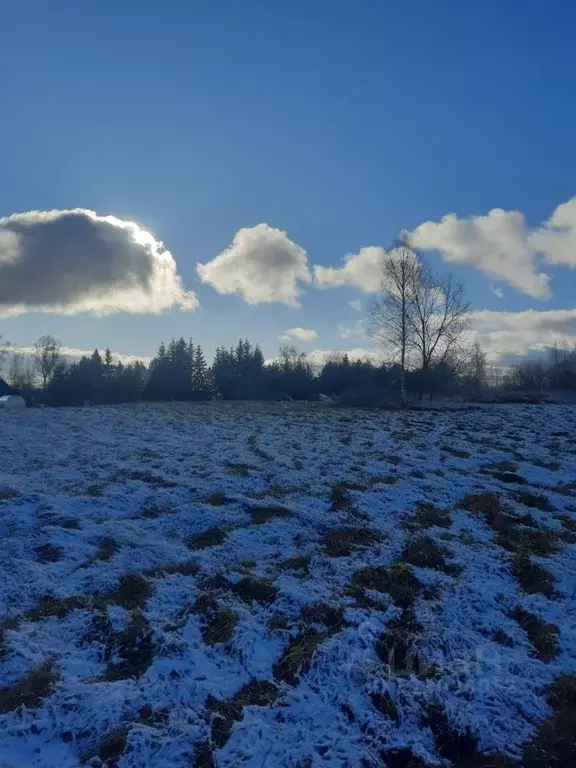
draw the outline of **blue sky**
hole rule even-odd
[[[237,231],[263,223],[286,232],[290,241],[305,250],[311,276],[315,265],[338,268],[346,254],[358,254],[363,246],[388,246],[400,229],[419,232],[422,246],[438,269],[448,268],[466,283],[474,309],[499,313],[479,316],[481,338],[497,352],[510,351],[516,334],[522,352],[564,336],[576,341],[576,207],[562,209],[544,246],[538,239],[541,225],[576,194],[574,6],[571,2],[485,1],[480,3],[364,0],[360,2],[224,0],[204,3],[136,1],[80,3],[69,0],[3,0],[0,60],[5,83],[0,101],[1,180],[0,217],[37,210],[84,208],[138,223],[170,249],[185,287],[195,292],[200,306],[192,313],[175,308],[162,314],[61,315],[29,311],[0,320],[0,333],[18,345],[28,346],[42,333],[51,332],[70,347],[110,346],[119,352],[151,355],[161,339],[190,335],[211,353],[216,343],[232,344],[241,334],[261,343],[266,355],[273,355],[285,330],[296,327],[316,330],[317,339],[297,343],[303,350],[368,347],[365,337],[342,337],[338,326],[353,327],[362,316],[347,302],[370,298],[356,283],[323,288],[301,280],[300,309],[278,301],[249,304],[241,293],[221,294],[216,288],[241,264],[240,256],[226,263],[212,282],[200,282],[196,263],[208,264],[231,244]],[[495,275],[484,237],[495,228],[470,217],[485,216],[495,207],[506,211],[490,244],[505,277]],[[530,272],[550,275],[549,290],[536,290]],[[274,267],[263,248],[258,253],[265,283]],[[437,226],[444,215],[457,215],[458,232]],[[513,210],[525,216],[520,224],[507,214]],[[427,221],[436,228],[418,229]]]

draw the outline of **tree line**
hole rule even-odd
[[[367,360],[350,360],[346,353],[334,353],[321,365],[313,364],[305,354],[290,346],[282,347],[275,361],[266,362],[260,347],[246,339],[240,339],[234,347],[216,349],[211,366],[207,362],[202,346],[182,338],[160,345],[156,355],[148,367],[139,361],[125,366],[122,362],[115,362],[108,347],[102,354],[98,350],[71,363],[67,362],[60,350],[60,343],[51,337],[42,337],[35,346],[36,352],[26,365],[33,366],[32,381],[14,379],[15,367],[8,354],[8,382],[25,395],[34,393],[33,401],[56,405],[81,405],[87,401],[98,404],[143,401],[196,401],[214,398],[230,400],[295,400],[318,399],[321,393],[355,405],[381,405],[397,391],[400,378],[400,367],[397,363],[376,364]],[[471,388],[474,376],[482,378],[485,371],[469,368],[457,372],[445,363],[429,367],[427,384],[432,394],[451,394],[466,387]],[[407,371],[407,390],[415,392],[421,384],[418,371]]]
[[[76,405],[84,402],[107,403],[138,401],[193,401],[220,398],[231,400],[310,399],[325,394],[353,405],[378,405],[398,401],[405,407],[409,400],[457,395],[480,398],[489,387],[515,390],[576,389],[576,349],[554,347],[547,362],[530,361],[502,370],[488,368],[486,355],[477,342],[470,343],[469,329],[471,313],[464,286],[449,275],[436,275],[407,240],[401,240],[384,255],[381,287],[369,311],[369,332],[382,355],[383,362],[351,361],[346,353],[334,353],[320,365],[314,364],[305,354],[290,346],[282,347],[274,360],[266,362],[259,346],[241,338],[233,348],[218,347],[209,365],[201,345],[182,337],[160,345],[149,367],[138,361],[127,365],[115,361],[108,347],[101,356],[99,349],[71,364],[63,358],[60,342],[47,334],[35,343],[31,357],[0,343],[0,363],[7,363],[7,382],[20,391],[41,389],[43,401],[56,405]]]

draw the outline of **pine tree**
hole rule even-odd
[[[196,345],[192,365],[192,388],[193,398],[197,400],[208,399],[211,394],[211,384],[209,371],[201,345]]]
[[[93,369],[97,374],[101,374],[102,370],[102,359],[99,352],[97,347],[92,354],[90,359],[90,363]]]
[[[113,360],[111,350],[107,346],[104,355],[103,370],[103,374],[106,379],[111,378],[113,371]]]
[[[172,339],[169,345],[163,360],[159,360],[155,371],[156,376],[150,377],[156,380],[148,387],[149,393],[154,393],[154,399],[188,401],[192,398],[191,381],[191,361],[189,353],[189,346],[184,339],[180,338],[179,340]]]
[[[169,353],[164,342],[161,342],[156,356],[151,363],[150,368],[150,376],[143,392],[143,399],[148,400],[167,401],[171,399],[172,395],[170,380],[171,376],[171,363]]]
[[[216,348],[211,372],[215,391],[225,399],[234,399],[234,387],[235,377],[234,356],[232,350],[227,350],[222,346]]]
[[[97,403],[103,402],[103,368],[102,359],[98,350],[99,349],[95,349],[90,358],[89,363],[89,390],[87,394],[87,399]]]

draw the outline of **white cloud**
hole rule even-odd
[[[352,300],[354,301],[349,301],[348,304],[354,311],[361,312],[363,308],[363,302],[360,300]]]
[[[467,264],[480,270],[489,276],[504,280],[518,290],[535,298],[550,299],[549,275],[541,271],[542,263],[567,266],[576,269],[576,197],[557,206],[548,220],[539,227],[531,229],[527,227],[524,215],[520,211],[490,210],[487,215],[460,218],[454,214],[445,215],[440,222],[427,221],[408,234],[415,248],[440,251],[447,262]]]
[[[159,313],[174,307],[192,311],[198,304],[195,293],[185,290],[173,256],[160,241],[134,223],[111,216],[101,216],[87,209],[35,211],[0,218],[0,317],[33,312],[48,312],[71,315],[83,312],[104,315],[120,312],[141,313]]]
[[[378,291],[382,281],[382,263],[385,253],[384,249],[378,246],[362,247],[357,254],[349,254],[345,256],[342,267],[337,268],[315,265],[314,272],[316,285],[321,288],[351,285],[355,286],[366,292]]]
[[[272,302],[280,302],[292,307],[299,307],[300,281],[307,283],[311,282],[306,251],[288,238],[286,232],[262,223],[252,227],[238,230],[231,245],[208,263],[196,265],[198,276],[203,282],[211,285],[221,294],[240,293],[247,303],[254,305]]]
[[[505,280],[520,291],[539,299],[550,298],[549,276],[535,270],[535,253],[528,243],[529,231],[526,226],[524,215],[517,211],[505,211],[501,209],[492,209],[487,215],[468,218],[460,218],[454,214],[445,215],[440,222],[427,221],[408,234],[414,247],[424,250],[439,250],[447,262],[465,264],[475,267],[491,277],[495,277]]]
[[[365,336],[365,325],[363,320],[359,320],[351,327],[340,324],[338,326],[339,335],[344,339],[355,337],[361,337]]]
[[[404,232],[414,247],[424,251],[437,249],[448,263],[469,265],[479,270],[489,277],[504,281],[521,292],[538,299],[551,298],[550,277],[543,268],[544,264],[565,265],[576,269],[576,197],[557,207],[548,220],[536,228],[528,228],[523,212],[496,208],[483,215],[461,218],[453,213],[447,214],[439,221],[425,221],[410,232]],[[359,253],[346,255],[341,267],[314,266],[316,287],[324,288],[348,285],[355,286],[368,293],[376,291],[381,287],[381,264],[386,251],[378,245],[360,248]],[[499,295],[499,288],[493,288],[494,295]]]
[[[491,285],[490,288],[491,292],[498,298],[500,299],[504,298],[504,294],[503,289],[499,286],[495,285]]]
[[[576,197],[557,207],[550,218],[539,230],[532,232],[529,238],[529,244],[536,251],[541,252],[549,263],[559,265],[566,265],[576,270]]]
[[[576,343],[576,309],[540,311],[530,310],[519,312],[502,312],[483,310],[472,313],[471,331],[474,338],[478,340],[493,361],[504,361],[508,358],[522,356],[547,349],[555,344],[560,344],[566,341],[571,344]]]
[[[94,351],[93,349],[84,349],[62,346],[60,350],[61,355],[66,358],[71,362],[75,362],[82,357],[90,357]],[[147,365],[151,362],[152,357],[148,356],[140,356],[129,354],[125,354],[112,351],[112,356],[115,363],[122,362],[125,366],[139,361]],[[28,357],[34,356],[34,348],[30,346],[14,346],[10,348],[10,353],[15,352],[20,353]],[[100,348],[99,351],[102,358],[104,357],[104,349]]]
[[[295,327],[285,331],[285,333],[279,336],[279,340],[286,341],[298,340],[304,342],[311,342],[317,339],[318,335],[316,331],[312,329],[307,329],[300,327]]]

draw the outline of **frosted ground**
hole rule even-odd
[[[27,411],[1,414],[0,432],[0,766],[157,766],[414,766],[573,766],[576,698],[576,410],[568,406],[499,406],[451,413],[347,411],[318,405],[209,403]]]

